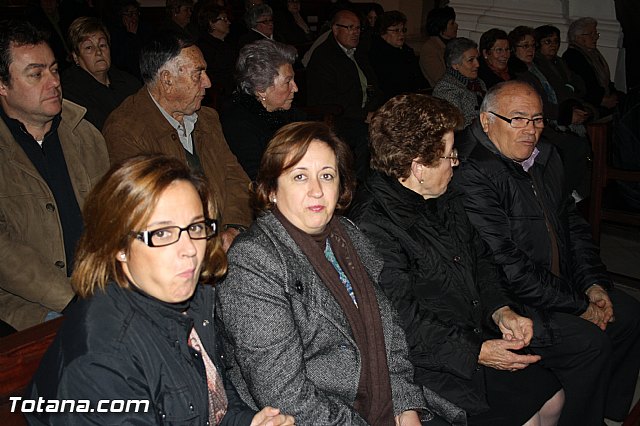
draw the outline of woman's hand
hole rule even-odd
[[[421,424],[418,413],[415,411],[412,410],[408,411],[404,411],[399,415],[395,417],[395,426],[421,426]]]
[[[578,108],[574,108],[572,111],[572,124],[573,124],[577,125],[582,124],[586,121],[589,116],[588,112]]]
[[[505,340],[521,340],[524,342],[524,346],[528,346],[533,335],[533,322],[528,318],[518,315],[507,306],[498,309],[492,314],[492,318],[501,331]]]
[[[269,407],[265,407],[254,416],[250,426],[291,426],[295,425],[295,421],[293,416],[282,414],[280,414],[280,410],[277,408]]]
[[[500,370],[506,370],[513,371],[526,368],[530,364],[537,362],[542,358],[538,355],[522,355],[514,353],[513,351],[521,349],[525,346],[522,340],[491,339],[483,342],[478,359],[478,363],[485,366]]]

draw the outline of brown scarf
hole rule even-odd
[[[348,321],[361,356],[361,369],[354,409],[370,424],[376,426],[391,426],[395,425],[389,371],[386,357],[384,336],[379,308],[374,289],[366,270],[339,220],[335,217],[327,224],[328,232],[327,237],[338,262],[352,284],[358,306],[354,304],[344,285],[340,280],[338,272],[325,257],[323,248],[315,241],[314,237],[298,229],[285,218],[277,208],[272,212],[309,260],[317,274],[341,307]]]

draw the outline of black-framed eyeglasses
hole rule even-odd
[[[225,16],[220,16],[222,17],[218,17],[214,20],[217,21],[223,21],[229,23],[230,21],[230,19],[229,18]]]
[[[388,31],[396,33],[407,33],[408,29],[405,27],[401,28],[387,28],[386,32],[387,31]]]
[[[458,152],[456,148],[453,148],[450,155],[439,157],[442,159],[449,159],[451,162],[452,166],[455,166],[459,164],[459,156]]]
[[[218,231],[218,224],[217,220],[209,219],[192,223],[183,228],[176,226],[165,227],[153,230],[148,230],[137,232],[132,232],[132,236],[139,240],[150,247],[162,247],[174,244],[180,240],[182,232],[186,231],[189,236],[192,240],[201,240],[208,239],[216,235]]]
[[[275,21],[271,18],[267,19],[265,19],[260,21],[256,21],[256,24],[271,24]]]
[[[509,123],[512,128],[524,128],[528,126],[531,121],[535,128],[543,128],[545,124],[545,119],[542,117],[531,118],[522,117],[518,117],[508,118],[491,111],[487,111],[490,113],[504,121]]]
[[[350,32],[359,32],[363,29],[362,28],[361,26],[350,25],[336,24],[338,23],[334,24],[338,27],[345,29]]]

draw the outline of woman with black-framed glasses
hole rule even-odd
[[[176,159],[158,155],[141,155],[112,167],[89,195],[84,208],[85,229],[78,248],[72,284],[80,299],[67,312],[67,317],[43,360],[30,388],[30,399],[86,400],[84,412],[34,413],[28,415],[31,423],[54,425],[115,424],[159,425],[166,424],[262,425],[269,421],[276,425],[294,425],[293,417],[279,414],[277,409],[267,407],[257,413],[244,404],[225,375],[214,317],[215,282],[226,272],[227,263],[218,230],[216,202],[205,181],[192,173],[186,164]],[[112,412],[108,408],[118,401],[123,403]]]
[[[378,79],[385,101],[401,93],[414,93],[428,88],[429,84],[421,72],[418,59],[412,48],[405,43],[407,28],[407,18],[401,11],[387,11],[376,19],[376,34],[373,35],[369,52],[370,63]]]

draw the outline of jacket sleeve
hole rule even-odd
[[[568,197],[566,201],[566,206],[569,225],[570,250],[572,257],[572,262],[571,266],[573,273],[574,288],[579,291],[584,293],[592,284],[599,284],[608,290],[613,287],[613,283],[608,275],[599,255],[599,249],[594,243],[591,237],[591,231],[587,223],[578,212],[572,198]]]
[[[285,266],[274,254],[275,247],[267,248],[251,242],[241,241],[234,245],[235,256],[230,257],[229,273],[224,282],[218,286],[219,305],[217,311],[224,324],[226,332],[234,348],[234,355],[253,399],[259,408],[267,406],[277,407],[284,413],[293,415],[299,424],[367,425],[354,409],[346,405],[340,399],[317,388],[313,382],[307,378],[302,340],[297,330],[296,320],[283,285],[285,278],[279,271]]]
[[[110,162],[113,164],[132,157],[141,153],[149,151],[128,131],[128,126],[118,122],[118,117],[114,117],[112,113],[111,119],[107,118],[103,127],[102,131],[106,144]]]
[[[477,365],[477,360],[480,350],[480,344],[474,344],[474,339],[457,325],[441,321],[434,312],[421,305],[415,294],[421,284],[421,277],[411,274],[411,263],[398,241],[383,230],[373,224],[359,223],[360,228],[374,243],[384,260],[384,265],[380,278],[381,287],[398,312],[406,337],[409,349],[409,358],[415,366],[437,371],[447,372],[466,379],[470,379]]]
[[[48,261],[35,249],[29,245],[11,238],[6,230],[6,221],[0,211],[0,255],[3,260],[0,265],[0,281],[2,285],[2,290],[13,294],[30,302],[38,304],[52,311],[61,312],[74,296],[69,280],[63,270],[56,267]]]
[[[586,310],[588,303],[585,296],[576,292],[568,281],[554,275],[546,267],[539,265],[531,259],[518,246],[511,236],[510,220],[502,205],[499,194],[490,179],[468,162],[463,168],[457,171],[456,182],[465,194],[464,205],[470,220],[492,251],[496,263],[502,268],[507,280],[509,290],[520,302],[536,308],[550,309],[573,314],[580,314]]]
[[[586,59],[575,49],[567,49],[563,55],[562,58],[572,72],[583,80],[586,90],[585,97],[586,101],[596,107],[600,106],[605,93],[605,90],[600,85],[595,74]]]
[[[446,68],[444,64],[444,57],[440,57],[441,51],[433,48],[432,44],[427,41],[420,50],[419,62],[421,70],[431,86],[433,88],[442,77],[446,71]]]

